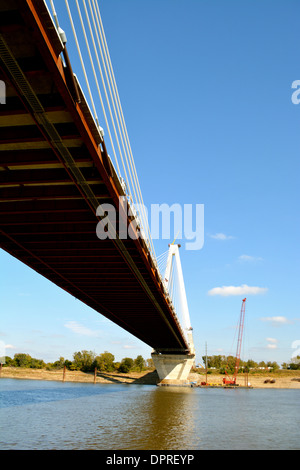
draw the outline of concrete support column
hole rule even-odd
[[[194,362],[195,354],[184,355],[182,354],[159,354],[154,351],[151,355],[157,372],[160,380],[159,385],[189,385],[188,376],[192,367]]]

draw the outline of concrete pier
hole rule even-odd
[[[180,386],[189,385],[188,376],[193,365],[195,356],[194,354],[185,355],[167,354],[159,354],[155,352],[151,354],[153,361],[154,365],[158,374],[160,381],[158,385],[169,385]]]

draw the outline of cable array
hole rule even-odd
[[[69,1],[65,0],[66,15],[61,9],[62,16],[68,18],[73,35],[82,72],[94,119],[99,130],[101,129],[97,110],[98,106],[96,100],[100,104],[105,125],[109,138],[110,145],[119,179],[126,184],[126,195],[133,214],[137,216],[142,230],[142,234],[154,259],[156,258],[147,215],[142,195],[122,107],[107,42],[99,7],[98,0],[75,0]],[[53,16],[57,18],[53,0],[50,0]],[[62,2],[58,1],[59,9],[63,7]]]
[[[165,273],[166,269],[168,256],[169,250],[167,250],[167,251],[158,256],[157,257],[157,262],[158,268],[162,276],[163,277]]]

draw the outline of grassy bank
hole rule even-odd
[[[87,373],[79,371],[74,371],[66,370],[65,375],[63,369],[57,370],[35,369],[15,367],[2,367],[1,378],[5,378],[37,380],[64,381],[66,382],[99,383],[103,383],[107,384],[112,383],[127,383],[156,384],[158,381],[158,377],[156,371],[151,371],[122,373],[117,372],[105,373],[98,372],[95,379],[94,373]]]
[[[1,378],[25,379],[36,380],[43,380],[73,382],[110,384],[113,383],[142,384],[156,385],[159,380],[155,370],[149,370],[142,372],[130,372],[126,374],[117,372],[107,373],[102,373],[98,372],[95,379],[94,373],[86,373],[78,371],[71,371],[67,370],[64,377],[63,370],[29,369],[27,368],[3,367],[1,374]],[[281,388],[300,389],[300,371],[294,371],[279,370],[272,372],[261,371],[248,374],[248,382],[255,388]],[[205,380],[205,373],[200,373],[190,372],[189,380],[199,384]],[[208,374],[207,379],[208,383],[215,384],[221,384],[224,375],[219,374]],[[242,374],[238,376],[237,383],[240,385],[245,385],[245,376]]]

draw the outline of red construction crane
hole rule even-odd
[[[236,379],[238,372],[240,360],[241,347],[242,341],[244,323],[245,313],[245,305],[246,299],[245,297],[242,301],[242,305],[240,314],[239,325],[238,339],[237,344],[236,359],[234,373],[232,377],[228,377],[228,375],[226,369],[225,372],[226,377],[223,380],[223,384],[228,385],[236,385]]]

